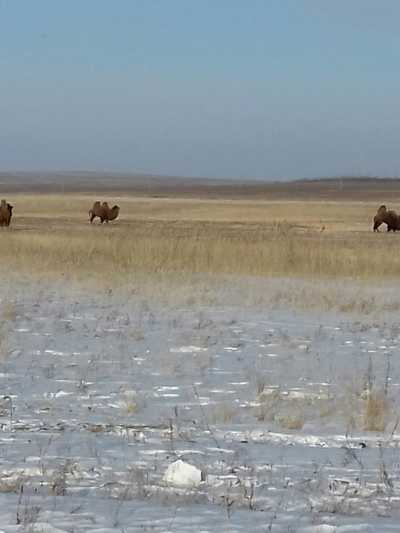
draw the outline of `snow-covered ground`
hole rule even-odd
[[[362,316],[258,307],[242,309],[237,305],[171,306],[126,292],[125,296],[102,293],[97,295],[75,288],[72,292],[51,285],[17,284],[1,287],[0,372],[0,531],[76,532],[281,531],[317,532],[398,531],[400,516],[400,429],[396,426],[400,389],[400,329],[395,320],[365,321]],[[384,393],[385,432],[365,431],[368,389]],[[179,460],[192,466],[190,483],[173,483],[171,464]]]

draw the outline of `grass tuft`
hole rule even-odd
[[[384,432],[387,424],[389,412],[389,402],[383,391],[377,390],[370,390],[363,401],[363,428],[368,431]]]

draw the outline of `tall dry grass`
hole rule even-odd
[[[378,236],[373,239],[350,236],[336,239],[326,235],[300,234],[291,231],[271,230],[269,235],[262,234],[259,238],[239,234],[231,237],[221,235],[217,228],[210,227],[206,234],[199,234],[194,224],[185,235],[166,233],[162,227],[153,227],[136,232],[134,228],[97,228],[66,231],[1,231],[0,238],[2,266],[27,272],[104,275],[125,276],[135,272],[156,273],[164,272],[189,273],[215,273],[266,276],[339,277],[364,279],[397,278],[400,274],[400,236]]]
[[[0,231],[1,263],[3,269],[38,274],[122,278],[139,273],[149,274],[172,273],[180,275],[201,273],[318,278],[347,278],[368,279],[397,278],[400,274],[400,234],[372,234],[371,221],[376,206],[365,204],[340,205],[333,202],[284,202],[193,200],[119,198],[108,199],[121,205],[121,218],[108,226],[88,225],[87,212],[94,198],[70,195],[66,196],[19,196],[10,199],[16,206],[11,228]]]

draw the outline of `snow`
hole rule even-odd
[[[51,533],[80,531],[98,533],[151,531],[242,531],[270,531],[333,532],[396,531],[400,518],[400,474],[398,454],[400,435],[395,416],[400,398],[400,330],[393,315],[365,321],[363,316],[256,307],[244,309],[234,305],[169,306],[164,302],[116,294],[110,298],[60,285],[0,285],[2,301],[10,294],[19,311],[7,329],[7,348],[0,360],[1,395],[0,400],[0,532],[44,531]],[[365,384],[370,379],[377,388],[388,387],[389,417],[385,433],[366,431],[360,421]]]
[[[181,460],[178,460],[173,463],[169,465],[163,477],[163,480],[166,484],[177,487],[183,487],[192,488],[197,487],[201,484],[202,478],[201,470],[192,465],[185,462]]]

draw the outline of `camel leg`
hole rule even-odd
[[[375,232],[379,232],[379,228],[380,228],[382,223],[380,222],[374,221],[373,227],[373,231]]]

